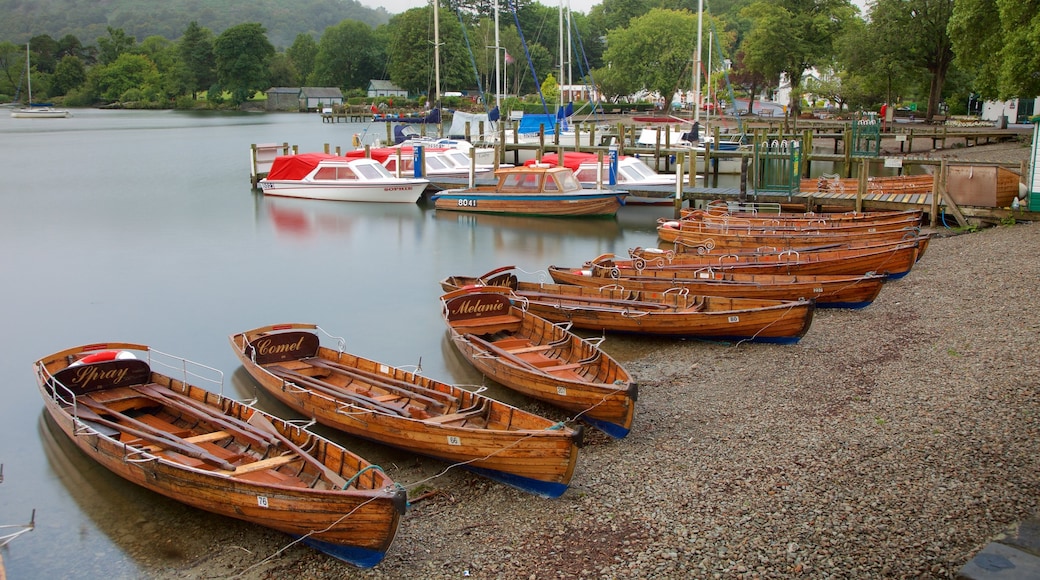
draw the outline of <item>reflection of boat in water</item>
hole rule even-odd
[[[241,526],[243,531],[249,528],[248,524],[190,508],[171,499],[160,496],[133,484],[107,470],[89,458],[61,433],[57,425],[44,410],[40,415],[37,431],[49,467],[89,523],[66,521],[68,540],[74,539],[80,567],[93,568],[91,557],[105,560],[106,566],[115,563],[120,569],[115,576],[136,577],[149,576],[148,562],[165,568],[174,563],[185,564],[188,554],[197,552],[196,547],[211,544],[218,533],[226,533],[229,526]],[[91,523],[104,538],[89,529]],[[121,557],[114,557],[110,542]],[[46,576],[46,569],[36,571]],[[62,537],[51,539],[60,542]]]
[[[258,221],[269,221],[276,231],[287,236],[303,239],[320,235],[331,236],[351,236],[362,222],[369,223],[374,221],[413,220],[421,217],[422,209],[416,204],[345,204],[334,201],[273,197],[263,196],[259,204]]]
[[[539,232],[549,236],[568,238],[579,237],[608,240],[620,238],[622,233],[621,227],[616,217],[583,220],[567,218],[537,217],[436,211],[433,216],[438,220],[470,227],[474,229],[492,229],[497,233],[501,230],[513,230],[523,232]]]

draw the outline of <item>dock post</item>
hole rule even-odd
[[[741,156],[740,181],[738,199],[742,204],[747,202],[747,184],[748,162],[748,158],[744,156]],[[756,149],[757,151],[757,144]]]
[[[813,145],[813,134],[812,130],[805,130],[803,140],[804,145],[802,148],[804,171],[804,177],[808,179],[811,175],[811,169]]]
[[[858,213],[862,211],[863,197],[865,196],[867,189],[867,181],[869,169],[869,160],[866,158],[860,158],[859,178],[857,184],[857,191],[855,207],[855,211]]]

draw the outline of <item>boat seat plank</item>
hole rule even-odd
[[[513,354],[520,354],[537,352],[541,352],[553,348],[553,345],[547,344],[535,345],[517,348],[512,348],[504,347],[505,350]]]
[[[461,320],[456,320],[451,322],[452,327],[457,329],[461,332],[466,332],[482,334],[490,334],[519,327],[522,321],[520,317],[512,315],[500,315],[498,316],[480,317]]]
[[[265,459],[237,466],[234,472],[223,470],[218,471],[221,473],[237,475],[263,470],[273,469],[299,459],[295,454],[286,454]]]
[[[477,409],[471,411],[447,414],[443,415],[430,417],[424,420],[424,422],[435,423],[447,423],[470,418],[482,415],[484,409]]]
[[[213,432],[182,438],[184,441],[190,443],[197,443],[195,444],[217,441],[231,436],[227,431],[215,431]],[[147,451],[154,452],[163,448],[157,445],[148,445],[143,448]]]
[[[579,368],[585,365],[585,363],[579,363],[574,363],[559,365],[544,367],[540,367],[540,370],[547,372],[565,371]]]

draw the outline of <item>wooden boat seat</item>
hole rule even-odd
[[[227,432],[222,430],[183,438],[185,442],[198,444],[216,441],[232,436]],[[145,450],[153,453],[163,448],[155,444],[142,447]]]
[[[566,371],[573,370],[582,367],[587,363],[578,363],[574,363],[544,367],[540,367],[540,370],[547,372],[551,372]]]
[[[237,466],[234,472],[224,470],[220,470],[221,473],[240,475],[262,470],[273,469],[285,464],[290,463],[298,459],[298,456],[294,454],[286,454],[265,459]]]
[[[461,409],[457,412],[428,418],[425,421],[439,424],[471,419],[475,417],[485,416],[490,408],[489,401],[485,400],[469,408]]]
[[[492,334],[503,331],[519,329],[522,321],[520,317],[512,315],[498,315],[500,316],[479,317],[453,321],[451,323],[453,327],[461,333],[471,333],[481,335]]]
[[[534,345],[517,348],[502,347],[507,351],[514,354],[520,354],[545,351],[554,348],[554,346],[550,344],[545,344],[541,345]]]

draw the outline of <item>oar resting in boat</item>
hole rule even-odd
[[[171,433],[158,429],[129,417],[94,401],[89,401],[85,398],[78,398],[77,403],[77,413],[80,419],[93,422],[127,434],[154,445],[169,449],[186,456],[191,457],[228,471],[235,471],[235,466],[223,459],[215,456],[195,444],[185,441]],[[124,421],[129,424],[108,420],[101,416],[102,413]]]

